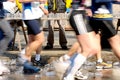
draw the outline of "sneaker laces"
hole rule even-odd
[[[82,70],[78,70],[75,75],[75,78],[80,79],[87,79],[88,77],[89,76],[83,75],[84,74],[80,71]]]

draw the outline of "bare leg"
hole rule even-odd
[[[34,41],[27,45],[26,50],[26,52],[25,57],[29,60],[31,61],[31,54],[32,52],[37,50],[42,44],[44,40],[44,33],[43,32],[39,33],[38,35],[36,35],[34,39],[36,39]],[[33,45],[34,45],[34,46],[33,47]]]
[[[113,50],[113,51],[118,58],[120,59],[120,39],[119,35],[116,35],[108,39],[109,42]]]
[[[42,50],[42,46],[43,45],[39,46],[35,52],[36,52],[35,55],[36,53],[35,60],[38,61],[40,60],[40,54]],[[35,36],[31,34],[29,35],[28,36],[29,40],[29,44],[33,42],[35,40]]]

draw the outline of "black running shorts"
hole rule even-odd
[[[85,10],[73,10],[70,15],[70,16],[69,20],[70,24],[74,30],[76,34],[76,35],[83,34],[93,31],[93,29],[89,26],[88,21],[89,20],[87,16],[86,15]]]
[[[40,19],[36,19],[32,20],[24,20],[25,23],[27,27],[28,32],[28,36],[30,34],[36,35],[42,31],[42,28],[40,23]]]
[[[99,30],[100,32],[101,30],[102,35],[108,39],[108,38],[112,37],[117,34],[114,26],[112,20],[90,20],[89,23],[90,27],[91,25],[93,29],[97,34]]]

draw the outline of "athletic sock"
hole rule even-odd
[[[97,60],[97,63],[102,63],[103,61],[101,58]]]
[[[20,52],[20,56],[24,55],[25,53],[25,48]]]
[[[77,71],[83,64],[86,60],[86,56],[85,58],[82,54],[78,54],[75,58],[73,62],[73,66],[72,64],[70,69],[68,69],[67,76],[65,77],[69,76],[67,77],[71,76],[74,76]]]
[[[40,60],[40,54],[36,54],[35,56],[35,60],[38,61]]]

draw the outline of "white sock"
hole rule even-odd
[[[20,55],[22,57],[23,54],[24,56],[25,52],[25,47],[20,53],[19,57]]]
[[[25,54],[25,48],[19,53],[24,54]]]
[[[35,60],[38,61],[40,60],[40,54],[36,54],[35,56]]]
[[[73,62],[73,64],[71,68],[69,69],[67,70],[69,70],[67,74],[68,77],[72,75],[73,77],[77,71],[83,64],[86,60],[86,56],[85,58],[82,54],[78,54],[75,58]]]
[[[103,61],[101,58],[97,60],[98,63],[102,63]]]

